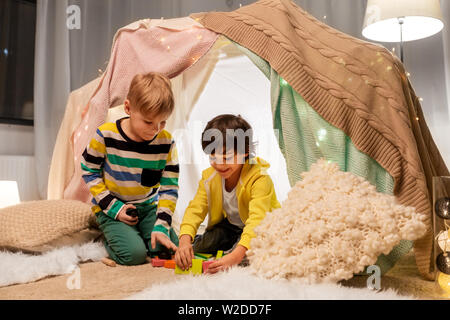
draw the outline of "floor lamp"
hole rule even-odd
[[[403,42],[416,40],[428,37],[441,31],[444,25],[439,0],[368,0],[364,20],[362,33],[365,38],[380,42],[400,42],[400,58],[403,63]]]

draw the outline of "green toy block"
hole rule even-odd
[[[175,268],[175,274],[188,274],[192,273],[193,274],[202,274],[202,264],[203,260],[201,259],[192,259],[192,266],[187,270],[183,270],[177,266]]]
[[[212,254],[206,253],[194,253],[194,256],[197,258],[204,259],[202,260],[207,260],[213,256]]]

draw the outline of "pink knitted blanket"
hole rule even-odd
[[[208,51],[217,39],[217,34],[199,25],[189,18],[181,18],[154,22],[150,20],[142,20],[119,30],[114,41],[108,66],[96,91],[83,111],[81,123],[73,133],[71,139],[73,147],[75,168],[74,173],[64,192],[64,199],[74,199],[88,202],[91,196],[81,176],[81,166],[79,165],[82,153],[94,134],[97,127],[104,122],[109,108],[122,104],[126,97],[130,83],[134,75],[153,71],[162,73],[171,78],[179,74],[191,66]]]

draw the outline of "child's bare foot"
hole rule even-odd
[[[109,258],[105,258],[107,257],[103,258],[102,257],[101,262],[110,267],[116,267],[116,262]]]

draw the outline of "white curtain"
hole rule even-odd
[[[134,21],[144,18],[168,18],[185,16],[192,12],[209,11],[229,11],[256,1],[225,0],[53,0],[38,0],[35,73],[35,154],[40,192],[42,198],[46,198],[47,180],[52,153],[58,129],[64,114],[64,109],[70,91],[75,90],[98,76],[99,69],[104,70],[109,56],[113,37],[117,29]],[[444,31],[429,38],[404,44],[405,64],[411,75],[411,81],[416,92],[423,99],[422,106],[428,124],[435,140],[448,166],[450,167],[450,142],[447,137],[450,133],[450,4],[448,0],[440,0],[446,26]],[[335,28],[363,40],[361,30],[367,0],[295,0],[297,4],[317,18]],[[69,5],[77,5],[81,10],[81,29],[69,30],[66,25],[67,14],[66,10]],[[390,50],[396,45],[384,44]]]
[[[66,9],[68,5],[68,0],[49,1],[43,0],[37,3],[36,47],[35,54],[35,65],[34,98],[35,102],[34,121],[35,158],[38,187],[41,199],[45,199],[46,195],[48,174],[55,140],[63,115],[68,95],[71,89],[70,84],[70,76],[71,72],[70,65],[69,36],[66,26]]]

